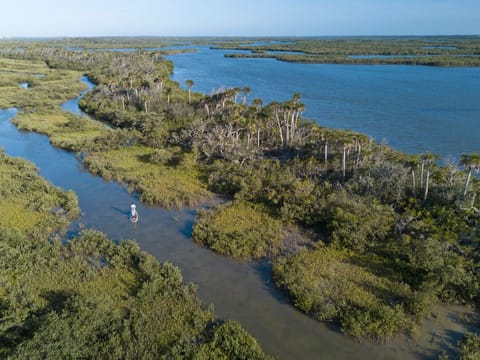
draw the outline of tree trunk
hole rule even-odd
[[[411,170],[412,178],[412,193],[415,194],[415,173],[414,169]]]
[[[427,166],[426,178],[425,185],[425,191],[423,200],[426,201],[428,196],[429,185],[430,167],[431,166]]]
[[[281,124],[279,118],[278,113],[276,113],[275,116],[276,118],[279,131],[280,138],[282,146],[284,145],[283,131],[282,130]]]
[[[471,204],[472,209],[474,206],[475,201],[477,194],[478,193],[474,193],[472,197]]]
[[[473,170],[469,169],[466,179],[463,193],[463,197],[464,199],[466,195],[468,190],[468,186],[470,181],[472,171]]]
[[[424,164],[422,161],[421,168],[421,172],[420,187],[422,190],[423,186],[423,182],[424,168]]]
[[[328,161],[328,140],[325,140],[324,151],[324,162],[327,163]]]
[[[342,176],[344,180],[346,176],[346,146],[343,146],[343,150],[342,163]]]
[[[360,143],[358,144],[357,155],[355,163],[356,167],[359,167],[360,161],[361,149],[361,145]]]

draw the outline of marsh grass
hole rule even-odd
[[[3,94],[0,98],[0,108],[16,107],[20,109],[38,109],[42,108],[53,109],[57,107],[62,102],[70,98],[76,97],[80,92],[86,88],[86,85],[78,81],[82,74],[76,71],[62,70],[55,70],[49,69],[45,63],[40,61],[15,60],[0,58],[0,90]],[[23,89],[18,85],[23,82],[27,82],[31,86],[27,89]],[[45,75],[39,78],[38,74]]]
[[[30,234],[49,234],[54,231],[64,230],[71,220],[79,215],[78,201],[73,192],[64,192],[48,183],[38,175],[34,165],[21,159],[11,158],[0,152],[0,195],[2,200],[0,204],[0,226],[14,228],[23,233]]]
[[[13,123],[21,130],[26,131],[32,131],[43,134],[48,135],[51,143],[55,146],[69,150],[77,151],[81,151],[85,143],[93,140],[109,130],[102,124],[95,121],[91,121],[77,115],[54,109],[49,111],[21,112],[13,119]]]

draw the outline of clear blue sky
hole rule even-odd
[[[349,35],[480,34],[480,0],[255,0],[75,0],[3,0],[0,9],[0,37],[63,36],[109,36],[134,35],[189,36],[214,35],[220,36]]]

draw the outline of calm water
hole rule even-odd
[[[443,309],[442,324],[436,322],[428,323],[423,337],[419,339],[420,345],[411,340],[400,338],[387,345],[358,344],[327,325],[312,320],[294,309],[287,300],[271,283],[268,263],[241,264],[222,257],[193,243],[190,236],[196,210],[171,211],[155,207],[146,207],[138,204],[140,220],[135,226],[128,221],[129,203],[137,200],[134,194],[129,194],[124,186],[111,182],[107,182],[86,172],[73,154],[51,146],[46,136],[30,133],[19,132],[9,121],[17,114],[15,109],[0,110],[0,144],[7,154],[24,158],[34,162],[40,170],[40,174],[52,183],[65,189],[72,189],[77,194],[82,212],[81,219],[70,228],[69,235],[73,235],[83,226],[103,231],[113,240],[134,238],[142,248],[162,261],[168,261],[180,267],[186,281],[198,283],[198,293],[204,304],[213,304],[217,315],[223,318],[237,320],[258,339],[264,350],[280,359],[430,359],[441,350],[451,348],[465,330],[456,313]],[[76,111],[72,102],[70,110]]]
[[[89,115],[83,112],[79,107],[78,103],[80,98],[81,98],[90,90],[94,88],[95,84],[90,81],[86,76],[81,77],[81,81],[85,83],[88,87],[88,89],[83,91],[80,95],[79,98],[68,100],[61,104],[60,108],[64,111],[72,112],[73,113],[77,115],[80,115],[89,117]]]
[[[240,59],[224,58],[224,54],[232,51],[212,50],[207,46],[197,46],[198,52],[168,56],[175,64],[173,78],[185,88],[185,80],[192,79],[195,83],[193,90],[207,94],[222,87],[241,87],[248,86],[252,89],[249,99],[261,98],[266,102],[287,100],[295,92],[300,93],[307,108],[305,116],[324,126],[355,130],[365,133],[379,141],[385,141],[397,149],[411,153],[430,151],[440,154],[444,160],[450,158],[458,160],[463,152],[480,151],[478,140],[480,136],[480,68],[448,68],[417,66],[385,65],[347,65],[297,64],[277,61],[273,59]]]

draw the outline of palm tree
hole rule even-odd
[[[244,98],[244,104],[247,104],[247,97],[250,93],[251,91],[250,87],[246,86],[243,88]]]
[[[191,103],[191,88],[193,87],[194,83],[194,81],[189,79],[185,81],[186,84],[188,88],[189,103]]]
[[[282,107],[280,103],[273,101],[269,106],[272,110],[277,124],[279,135],[281,145],[284,146],[284,141],[282,125],[280,118],[280,112]]]
[[[172,89],[171,87],[167,87],[166,89],[167,99],[167,105],[171,104],[170,103],[170,97],[172,93]]]
[[[427,168],[425,186],[425,190],[424,194],[423,201],[426,201],[428,196],[429,184],[429,180],[431,167],[439,157],[438,155],[430,152],[429,152],[422,154],[421,158],[422,162],[422,164],[426,164]]]
[[[257,135],[257,147],[260,148],[260,131],[261,133],[260,124],[260,113],[262,109],[263,101],[262,99],[256,98],[257,99],[253,99],[252,104],[255,108],[255,113],[256,125],[255,125],[257,132],[256,137]]]
[[[465,183],[463,194],[464,199],[467,193],[469,184],[471,177],[472,171],[480,172],[480,153],[472,153],[470,154],[462,154],[460,162],[461,165],[465,167],[468,171]]]
[[[255,107],[258,113],[262,108],[263,104],[263,100],[259,98],[255,98],[254,100],[253,98],[252,105]]]
[[[412,178],[412,193],[415,194],[416,187],[415,172],[415,171],[420,163],[420,159],[418,156],[414,155],[415,156],[411,156],[406,162],[406,164],[410,170]]]
[[[346,157],[354,143],[353,142],[352,135],[350,134],[344,134],[346,135],[339,139],[339,143],[341,144],[343,150],[342,155],[342,178],[345,179],[346,175]]]

